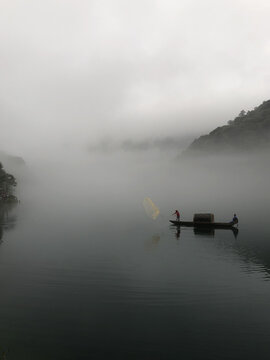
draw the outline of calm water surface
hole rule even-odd
[[[122,186],[103,190],[88,190],[82,181],[83,197],[79,187],[76,194],[52,186],[53,182],[47,184],[48,192],[41,180],[37,186],[35,196],[26,199],[14,209],[2,214],[1,220],[2,240],[0,247],[0,348],[7,352],[6,359],[148,359],[269,359],[270,353],[269,339],[270,335],[270,233],[266,218],[257,219],[258,226],[251,226],[250,214],[243,203],[240,214],[242,219],[237,236],[231,230],[217,230],[213,232],[196,232],[191,228],[176,229],[168,224],[170,214],[182,199],[182,206],[187,209],[187,218],[191,216],[194,206],[188,206],[188,198],[171,191],[159,191],[160,181],[149,193],[142,187],[138,188],[133,184],[145,178],[144,170],[128,188],[124,178],[120,181]],[[143,194],[151,195],[164,210],[156,222],[146,217],[142,206]],[[210,209],[224,218],[223,210],[214,205],[214,199]]]

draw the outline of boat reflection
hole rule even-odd
[[[194,228],[194,234],[197,235],[210,237],[214,237],[215,235],[215,229],[213,228],[202,227],[200,228]]]
[[[195,227],[194,229],[194,233],[195,235],[211,237],[215,237],[215,234],[216,230],[219,231],[221,231],[213,228],[201,227]],[[232,228],[228,230],[230,230],[232,231],[235,238],[236,239],[238,235],[239,231],[238,228],[232,227]]]
[[[216,233],[216,231],[221,232],[219,231],[224,231],[224,229],[216,229],[212,227],[208,227],[202,226],[204,227],[194,227],[193,229],[194,235],[198,236],[207,237],[215,237]],[[176,239],[179,239],[181,234],[181,226],[179,225],[173,225],[175,226],[170,226],[171,230],[174,230],[174,232]],[[238,228],[234,227],[230,228],[225,230],[231,230],[233,234],[235,239],[237,238],[239,232]]]

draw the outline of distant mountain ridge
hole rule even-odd
[[[246,112],[243,109],[238,116],[233,120],[228,121],[228,124],[215,129],[207,135],[204,135],[194,140],[188,148],[184,151],[183,155],[199,155],[234,152],[234,151],[241,152],[245,152],[263,149],[270,149],[270,100],[267,100],[253,110]]]

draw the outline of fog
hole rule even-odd
[[[248,155],[236,159],[227,157],[186,162],[181,157],[181,153],[193,139],[234,118],[241,109],[252,109],[269,97],[269,16],[270,10],[268,1],[207,1],[203,4],[199,1],[122,1],[31,1],[16,1],[1,1],[0,22],[1,64],[0,105],[0,150],[24,158],[25,166],[19,166],[3,156],[4,166],[19,179],[18,194],[25,202],[28,196],[48,203],[56,198],[81,203],[91,201],[95,205],[116,207],[116,201],[124,202],[122,209],[132,208],[132,203],[139,207],[144,196],[151,196],[166,215],[174,207],[186,208],[188,218],[194,211],[214,209],[218,202],[224,208],[227,202],[226,213],[237,211],[239,203],[248,198],[264,187],[266,162],[259,155],[253,162]],[[258,160],[262,165],[257,169]]]
[[[174,150],[162,151],[155,149],[132,152],[120,150],[109,153],[105,152],[99,153],[83,154],[68,156],[48,161],[37,162],[23,172],[20,172],[17,193],[21,201],[20,212],[31,210],[32,216],[38,216],[56,221],[72,218],[74,222],[87,221],[101,225],[105,219],[107,224],[114,226],[137,225],[142,222],[151,228],[160,231],[168,226],[168,222],[176,208],[180,210],[182,219],[191,220],[195,212],[214,212],[217,221],[230,221],[235,211],[241,220],[242,226],[250,226],[255,220],[257,225],[266,223],[270,209],[269,180],[269,154],[251,154],[247,155],[198,157],[189,159],[175,156]],[[142,202],[145,197],[150,197],[162,212],[156,221],[148,218],[143,208]]]
[[[162,141],[166,138],[190,138],[209,131],[235,117],[241,109],[252,109],[269,97],[269,11],[269,2],[265,0],[208,1],[152,1],[85,1],[63,0],[49,1],[31,0],[26,2],[2,0],[0,4],[0,41],[1,49],[0,122],[2,131],[0,137],[1,149],[30,161],[39,158],[53,158],[55,153],[69,149],[77,150],[102,145],[105,139],[118,143],[129,141],[134,143]]]

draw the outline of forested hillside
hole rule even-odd
[[[270,100],[264,102],[253,110],[245,112],[243,109],[238,116],[233,120],[228,121],[227,125],[219,127],[214,130],[207,135],[202,136],[195,140],[193,142],[184,153],[185,155],[208,154],[235,152],[245,152],[266,149],[270,149]]]

